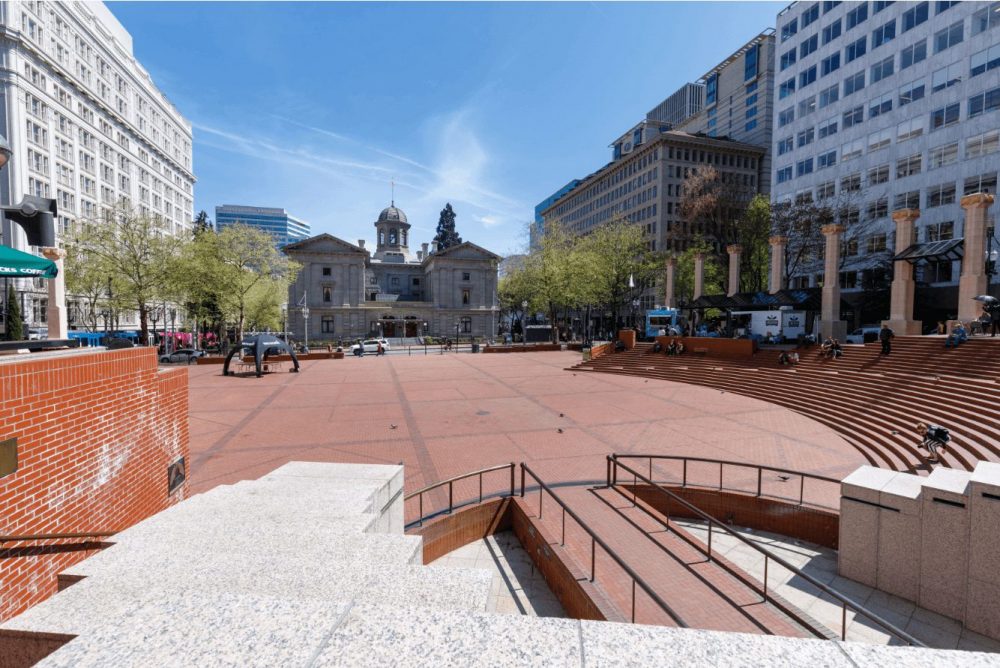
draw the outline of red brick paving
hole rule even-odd
[[[622,376],[564,371],[580,354],[553,352],[518,355],[391,356],[305,361],[299,374],[280,372],[261,377],[221,377],[221,366],[190,366],[191,487],[194,492],[259,476],[291,460],[406,464],[406,492],[439,480],[493,464],[527,461],[549,482],[601,480],[605,475],[605,455],[615,452],[678,454],[752,462],[841,477],[863,463],[856,451],[828,428],[788,410],[749,398],[684,384]],[[504,474],[496,474],[486,482],[487,488],[508,485]],[[703,468],[706,480],[717,480],[717,469]]]

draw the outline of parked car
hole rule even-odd
[[[860,344],[877,341],[881,326],[871,325],[858,328],[846,336],[846,343]]]
[[[176,350],[169,354],[162,354],[159,359],[161,363],[192,363],[197,359],[205,355],[204,351],[184,348]]]
[[[377,353],[378,349],[378,344],[381,343],[384,351],[389,351],[390,346],[387,340],[383,339],[371,339],[363,341],[364,351],[366,354],[371,353]],[[354,344],[351,348],[351,352],[356,355],[358,354],[359,344]]]
[[[27,340],[44,340],[48,339],[48,328],[28,328],[27,333]]]

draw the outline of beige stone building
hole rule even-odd
[[[497,305],[496,297],[499,256],[470,242],[439,250],[424,242],[416,252],[410,252],[410,226],[404,212],[393,205],[383,210],[375,223],[377,240],[374,254],[367,248],[364,240],[351,243],[328,234],[321,234],[284,247],[283,251],[303,268],[289,289],[288,329],[296,339],[305,339],[306,325],[302,306],[308,306],[308,340],[343,340],[380,335],[389,338],[428,336],[494,337],[496,332]]]

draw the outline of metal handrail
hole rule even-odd
[[[683,465],[681,487],[687,487],[687,465],[689,461],[702,463],[719,464],[719,481],[718,490],[723,491],[723,467],[727,465],[755,469],[757,470],[757,489],[756,496],[762,497],[762,471],[769,471],[791,475],[800,477],[800,484],[799,505],[804,505],[804,486],[806,477],[840,486],[841,480],[831,477],[763,465],[725,460],[677,455],[643,454],[614,454],[615,459],[650,459],[650,473],[648,477],[652,478],[652,459],[682,461]],[[708,487],[705,485],[692,485],[699,487]],[[787,497],[774,496],[774,498],[785,498]]]
[[[67,539],[90,538],[100,538],[112,536],[119,532],[105,532],[100,532],[55,533],[45,534],[7,535],[0,535],[0,544],[8,542],[23,542],[41,540],[56,540]]]
[[[614,465],[613,472],[608,481],[609,487],[617,481],[617,468],[621,468],[634,477],[633,492],[638,481],[642,481],[681,505],[708,523],[709,529],[706,555],[712,561],[712,527],[716,526],[750,547],[765,556],[765,568],[762,591],[758,590],[763,596],[764,602],[768,602],[767,583],[768,560],[773,560],[827,594],[839,601],[842,605],[842,626],[841,639],[846,641],[846,613],[848,608],[874,622],[882,628],[910,645],[921,647],[927,647],[923,643],[884,619],[848,598],[780,557],[776,556],[733,530],[725,524],[682,498],[665,487],[655,482],[618,460],[618,454],[608,456],[609,472],[613,471],[610,464]]]
[[[478,503],[482,503],[484,498],[482,478],[484,474],[504,469],[510,469],[510,477],[509,496],[513,497],[515,490],[515,462],[499,465],[462,474],[430,485],[404,496],[404,503],[417,496],[419,503],[419,510],[418,519],[406,524],[405,529],[414,526],[422,526],[423,521],[444,513],[452,513],[455,508],[467,505],[472,502],[463,503],[458,506],[454,506],[453,484],[458,481],[478,476],[479,480],[479,498]],[[423,495],[447,484],[449,502],[447,511],[443,510],[436,511],[425,517],[423,511]],[[504,496],[503,493],[488,496]]]
[[[635,623],[635,590],[637,583],[680,628],[689,628],[688,624],[632,569],[571,509],[567,505],[562,499],[525,464],[521,462],[521,498],[525,495],[525,474],[530,475],[539,486],[539,520],[542,520],[542,499],[545,491],[562,507],[562,532],[561,545],[565,546],[565,517],[567,512],[591,538],[591,570],[590,581],[594,583],[596,575],[596,545],[600,545],[603,550],[632,578],[632,590],[631,621]]]

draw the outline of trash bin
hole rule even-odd
[[[480,351],[480,344],[477,342],[473,342],[471,345],[471,352],[474,353],[479,353]]]
[[[591,358],[591,347],[584,347],[580,350],[582,350],[582,357],[583,361],[589,361]]]

